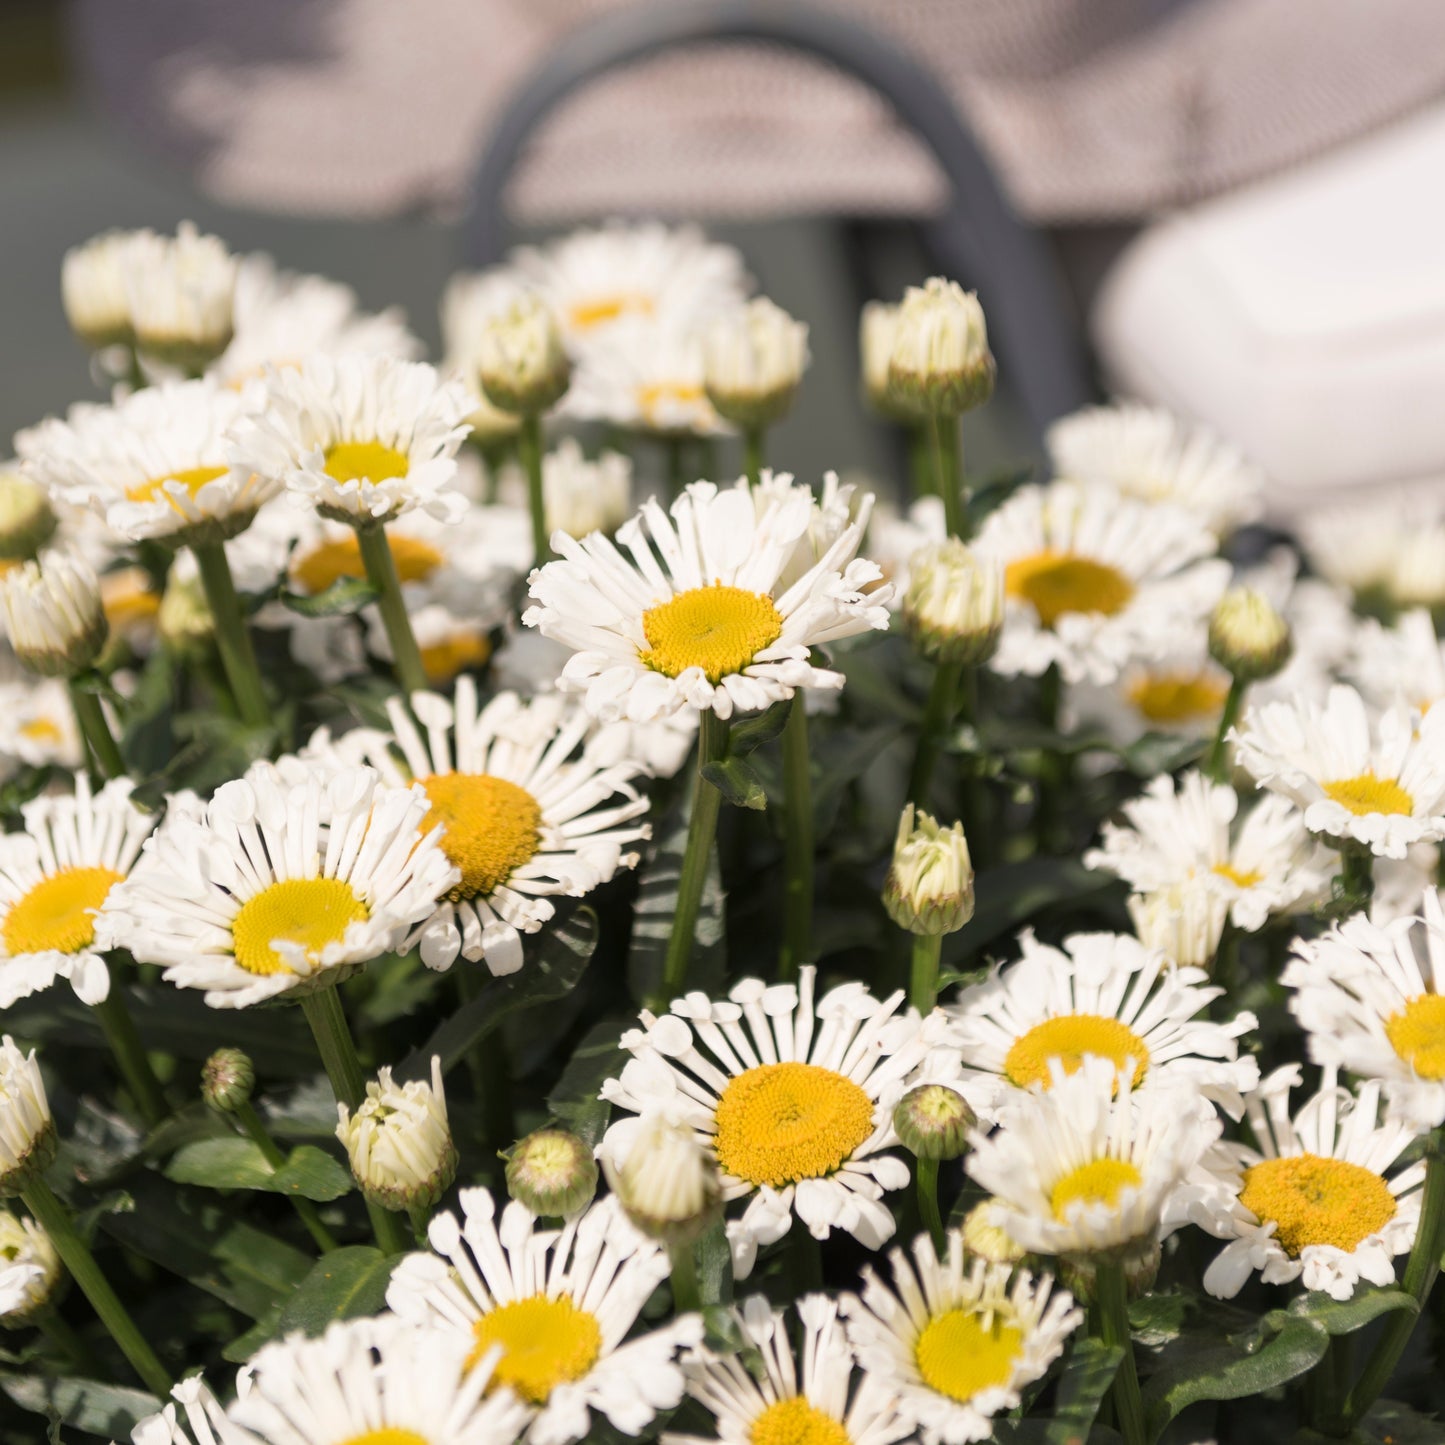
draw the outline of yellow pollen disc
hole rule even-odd
[[[569,310],[568,315],[571,328],[577,331],[586,331],[614,321],[625,315],[650,316],[654,310],[653,297],[640,293],[619,293],[577,302]]]
[[[1413,798],[1395,779],[1377,777],[1372,771],[1353,778],[1324,782],[1322,787],[1327,796],[1358,816],[1373,814],[1392,814],[1411,815],[1413,811]]]
[[[311,595],[319,594],[341,580],[362,580],[366,575],[358,540],[353,532],[325,542],[292,563],[291,577],[300,588]],[[399,579],[403,584],[424,581],[442,564],[444,557],[438,549],[423,540],[389,531],[387,540]]]
[[[545,1404],[555,1386],[582,1378],[599,1357],[602,1341],[600,1326],[592,1314],[577,1307],[568,1296],[549,1297],[539,1294],[500,1305],[474,1322],[473,1330],[476,1342],[466,1364],[470,1369],[494,1346],[500,1345],[503,1351],[492,1378],[492,1385],[510,1385],[522,1399],[534,1404]]]
[[[226,465],[198,467],[178,470],[153,479],[128,489],[126,494],[129,500],[139,502],[168,499],[164,489],[166,483],[173,481],[181,483],[193,499],[204,485],[226,474],[230,470]]]
[[[1246,889],[1254,886],[1260,882],[1263,876],[1260,872],[1253,870],[1241,870],[1228,863],[1215,864],[1211,871],[1215,874],[1231,882],[1241,889]]]
[[[793,1397],[776,1402],[765,1409],[753,1421],[750,1432],[751,1445],[850,1445],[850,1438],[845,1428],[838,1420],[812,1405],[804,1397]]]
[[[375,482],[408,476],[409,460],[405,453],[377,441],[359,442],[349,441],[336,443],[326,449],[324,469],[333,479],[343,483],[355,480],[368,480]]]
[[[271,943],[284,939],[302,946],[311,956],[317,954],[328,944],[342,940],[350,924],[368,919],[369,911],[348,882],[333,878],[305,878],[272,883],[243,905],[231,924],[235,961],[249,973],[265,976],[292,971]]]
[[[643,630],[650,649],[639,653],[640,660],[651,669],[675,678],[691,667],[700,667],[713,684],[728,674],[740,673],[760,652],[773,644],[782,633],[783,620],[769,596],[720,584],[686,590],[643,614]]]
[[[636,393],[638,408],[647,422],[655,423],[664,404],[670,402],[686,407],[699,406],[705,400],[705,391],[701,385],[672,382],[657,382],[640,386]]]
[[[481,667],[491,657],[491,644],[485,635],[463,633],[450,637],[445,642],[419,648],[424,671],[429,682],[438,686],[448,683],[464,670]]]
[[[94,940],[94,911],[100,909],[113,885],[121,880],[122,874],[103,867],[70,867],[43,878],[10,907],[3,924],[3,941],[9,956],[53,950],[68,954],[90,946]]]
[[[541,806],[529,792],[512,782],[491,775],[450,772],[420,779],[432,806],[422,825],[423,833],[440,824],[443,828],[441,848],[462,874],[461,882],[447,895],[454,902],[491,893],[534,856],[540,845]]]
[[[1386,1036],[1396,1052],[1420,1077],[1433,1080],[1445,1080],[1445,996],[1424,993],[1408,1001],[1403,1011],[1392,1016],[1385,1023]]]
[[[1305,1153],[1294,1157],[1265,1160],[1245,1171],[1239,1202],[1262,1223],[1276,1222],[1275,1236],[1290,1258],[1297,1258],[1307,1245],[1329,1245],[1352,1252],[1360,1242],[1386,1225],[1394,1216],[1398,1207],[1383,1178],[1369,1169],[1344,1161]]]
[[[343,1441],[339,1445],[433,1445],[429,1439],[416,1431],[399,1427],[382,1427],[367,1431]]]
[[[794,1062],[757,1066],[731,1079],[717,1104],[715,1149],[720,1166],[732,1175],[758,1186],[780,1188],[795,1181],[826,1176],[836,1171],[873,1133],[873,1105],[865,1090],[845,1076],[820,1066]]]
[[[932,1318],[919,1335],[914,1352],[920,1375],[930,1388],[956,1401],[965,1403],[983,1390],[1008,1384],[1023,1344],[1023,1332],[1006,1322],[1001,1312],[995,1310],[985,1326],[985,1315],[962,1307]]]
[[[1090,1162],[1072,1171],[1056,1183],[1051,1194],[1051,1203],[1056,1219],[1067,1224],[1071,1205],[1078,1201],[1115,1207],[1123,1190],[1129,1187],[1139,1187],[1143,1181],[1140,1171],[1129,1161],[1111,1158],[1102,1158]]]
[[[1143,674],[1128,683],[1127,694],[1131,705],[1149,722],[1168,725],[1217,718],[1227,700],[1228,686],[1211,673],[1156,672]]]
[[[1112,615],[1122,610],[1133,596],[1134,586],[1130,580],[1113,567],[1073,554],[1048,550],[1007,564],[1005,575],[1006,593],[1033,605],[1043,626],[1051,628],[1064,613],[1086,613]]]
[[[127,580],[123,585],[107,586],[107,578],[101,578],[102,607],[111,632],[123,632],[139,624],[154,621],[159,612],[160,597],[146,587]]]
[[[55,744],[62,741],[63,735],[59,726],[51,718],[39,717],[21,726],[20,735],[32,741]]]
[[[1022,1089],[1034,1084],[1052,1087],[1050,1060],[1058,1059],[1068,1074],[1076,1073],[1087,1054],[1107,1059],[1122,1069],[1130,1060],[1134,1062],[1133,1081],[1138,1084],[1149,1064],[1149,1051],[1141,1038],[1127,1026],[1115,1019],[1089,1014],[1071,1014],[1048,1019],[1016,1038],[1005,1057],[1004,1072],[1011,1082]]]

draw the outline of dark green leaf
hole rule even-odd
[[[1152,1349],[1166,1344],[1179,1336],[1195,1302],[1192,1296],[1178,1292],[1149,1293],[1130,1302],[1128,1309],[1131,1331],[1136,1343]]]
[[[703,778],[718,790],[729,804],[758,811],[764,810],[767,805],[767,796],[760,776],[752,766],[735,757],[730,757],[724,760],[705,763],[701,769]]]
[[[48,1378],[36,1373],[6,1373],[0,1375],[0,1388],[17,1405],[38,1415],[49,1415],[72,1429],[108,1439],[127,1440],[133,1427],[139,1420],[160,1410],[162,1403],[145,1391],[83,1378]]]
[[[222,1351],[222,1357],[228,1361],[237,1364],[245,1364],[265,1344],[277,1335],[285,1300],[277,1299],[273,1304],[248,1330],[228,1343]]]
[[[1357,1432],[1364,1439],[1384,1445],[1439,1445],[1445,1438],[1445,1425],[1435,1414],[1425,1415],[1402,1403],[1381,1399],[1374,1405],[1361,1422]]]
[[[1025,861],[979,872],[975,885],[977,905],[974,917],[963,929],[945,939],[944,954],[946,960],[970,959],[1001,934],[1014,932],[1043,910],[1063,904],[1073,904],[1117,885],[1114,876],[1086,868],[1074,858],[1038,856]]]
[[[1079,1341],[1071,1351],[1060,1376],[1053,1413],[1050,1419],[1032,1419],[1019,1422],[1002,1421],[996,1426],[995,1439],[1001,1445],[1078,1445],[1088,1439],[1104,1397],[1112,1384],[1123,1355],[1122,1347],[1103,1344],[1101,1340],[1085,1338]]]
[[[1380,1289],[1366,1286],[1349,1301],[1337,1301],[1321,1291],[1307,1293],[1292,1300],[1289,1306],[1289,1313],[1316,1321],[1331,1335],[1347,1335],[1364,1327],[1385,1313],[1403,1309],[1418,1313],[1418,1305],[1411,1295],[1398,1288]]]
[[[740,758],[745,757],[780,735],[786,725],[793,703],[792,699],[782,699],[763,711],[733,722],[729,731],[728,748],[729,756]]]
[[[282,591],[278,599],[290,611],[307,618],[322,618],[355,614],[377,599],[378,593],[364,579],[342,578],[318,594],[313,595]]]
[[[333,1156],[314,1146],[302,1145],[291,1152],[276,1172],[269,1187],[280,1193],[307,1198],[316,1202],[327,1202],[341,1197],[352,1190],[353,1181],[349,1171]]]
[[[334,1250],[319,1260],[282,1309],[277,1332],[283,1334],[298,1330],[311,1337],[318,1336],[334,1321],[374,1315],[384,1309],[387,1284],[399,1257],[386,1255],[371,1246],[350,1246]]]
[[[627,966],[628,987],[634,999],[650,998],[660,986],[676,905],[688,824],[675,813],[670,813],[659,827],[640,869]],[[721,882],[717,849],[712,849],[695,925],[688,975],[694,986],[707,991],[722,986],[725,968],[725,923],[726,901]]]
[[[189,1145],[177,1152],[163,1172],[174,1182],[216,1189],[271,1189],[275,1172],[258,1145],[248,1138],[229,1136],[203,1140]]]
[[[636,1026],[635,1016],[619,1020],[604,1020],[593,1026],[580,1042],[547,1100],[550,1114],[593,1147],[599,1142],[610,1118],[610,1105],[598,1096],[602,1080],[616,1076],[631,1056],[619,1047],[618,1040],[622,1030]]]
[[[731,1304],[733,1299],[733,1276],[730,1246],[723,1223],[719,1220],[699,1240],[696,1247],[697,1251],[699,1290],[702,1302],[709,1306],[722,1306]]]

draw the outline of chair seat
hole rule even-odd
[[[1366,490],[1445,486],[1445,426],[1440,423],[1445,371],[1445,105],[1437,105],[1362,142],[1275,179],[1174,215],[1145,230],[1123,253],[1102,285],[1090,324],[1094,340],[1113,388],[1205,422],[1260,463],[1271,477],[1270,511],[1283,518],[1325,499],[1353,497]]]

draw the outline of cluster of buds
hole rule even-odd
[[[26,1326],[53,1301],[63,1273],[60,1259],[48,1235],[35,1221],[0,1210],[0,1327],[13,1329]]]
[[[698,1143],[691,1129],[656,1113],[639,1119],[633,1128],[611,1133],[609,1151],[602,1158],[609,1183],[630,1220],[641,1232],[675,1249],[691,1244],[722,1215],[722,1193],[719,1171],[711,1154]]]
[[[458,1155],[450,1133],[439,1057],[432,1057],[431,1082],[413,1081],[397,1086],[389,1068],[382,1068],[377,1079],[367,1083],[366,1096],[354,1113],[339,1103],[337,1136],[346,1149],[354,1178],[369,1202],[392,1211],[430,1208],[450,1186],[456,1174]]]
[[[560,400],[570,384],[571,366],[555,316],[545,301],[533,292],[521,292],[489,318],[477,340],[476,359],[478,381],[488,402],[505,412],[523,416],[539,416]]]
[[[97,577],[89,565],[75,555],[49,551],[37,561],[26,562],[0,576],[0,601],[11,646],[22,663],[32,670],[47,676],[73,677],[91,667],[102,652],[109,633]]]
[[[788,412],[809,361],[807,325],[795,319],[767,298],[757,298],[716,321],[706,335],[704,346],[706,395],[719,415],[746,430],[757,430],[772,425]]]
[[[904,1094],[894,1109],[893,1124],[900,1141],[916,1158],[934,1161],[945,1161],[961,1157],[968,1148],[970,1135],[977,1123],[976,1114],[958,1090],[939,1083],[927,1083],[915,1087]]]
[[[909,560],[908,586],[902,600],[902,616],[910,637],[920,654],[937,663],[977,666],[987,661],[996,650],[1004,617],[1004,572],[998,561],[981,556],[954,537],[919,548]]]
[[[992,394],[996,367],[989,347],[984,313],[974,293],[965,291],[956,283],[935,276],[920,287],[908,287],[893,326],[887,365],[886,395],[891,409],[909,417],[955,417],[986,402]]]
[[[539,1217],[567,1217],[586,1207],[595,1196],[599,1172],[591,1151],[580,1137],[562,1128],[546,1128],[527,1135],[502,1156],[506,1160],[505,1177],[510,1197]]]
[[[975,904],[973,866],[961,822],[945,829],[933,817],[909,803],[901,814],[892,860],[883,891],[883,903],[894,923],[913,934],[934,936],[958,931],[972,918]]]
[[[0,1038],[0,1199],[18,1194],[53,1162],[57,1148],[57,1135],[35,1053],[23,1054],[8,1034]]]
[[[1292,653],[1292,636],[1289,624],[1266,598],[1256,591],[1241,587],[1227,591],[1215,608],[1210,620],[1208,638],[1210,655],[1241,683],[1251,683],[1275,676],[1285,667]]]

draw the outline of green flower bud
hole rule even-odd
[[[33,559],[56,531],[57,520],[43,490],[17,471],[0,465],[0,563],[11,563]]]
[[[523,415],[540,415],[557,402],[569,387],[571,370],[557,322],[545,300],[531,292],[519,294],[511,304],[489,318],[477,344],[478,381],[487,399],[502,411]]]
[[[789,409],[808,362],[807,327],[766,298],[756,298],[715,322],[705,339],[705,390],[717,414],[743,428],[765,428],[780,419]]]
[[[883,903],[893,921],[911,933],[933,936],[957,931],[969,921],[974,911],[974,871],[961,822],[945,830],[934,818],[909,803],[901,815],[892,862],[883,891]]]
[[[1002,566],[994,559],[982,557],[954,537],[926,545],[915,552],[908,563],[909,584],[902,600],[902,617],[911,639],[921,655],[935,662],[978,666],[993,656],[1002,629],[1004,612],[1004,575]]]
[[[1263,595],[1247,588],[1234,588],[1224,594],[1211,616],[1208,633],[1210,654],[1238,680],[1245,683],[1262,680],[1277,675],[1289,661],[1293,646],[1290,625]]]
[[[962,1235],[965,1252],[993,1264],[1019,1264],[1028,1257],[1027,1252],[1011,1238],[1005,1230],[989,1221],[995,1200],[986,1199],[971,1209],[963,1220]]]
[[[888,391],[895,405],[914,414],[952,417],[985,403],[992,394],[996,367],[988,343],[984,313],[974,293],[964,291],[957,283],[931,277],[922,288],[908,288],[901,307],[888,365]]]
[[[433,1057],[430,1083],[418,1080],[396,1085],[389,1068],[381,1068],[378,1078],[367,1083],[366,1096],[353,1115],[344,1104],[338,1104],[339,1122],[336,1135],[346,1148],[354,1177],[369,1202],[395,1212],[432,1207],[454,1181],[459,1158],[450,1133],[439,1057]]]
[[[904,1095],[895,1108],[893,1116],[894,1128],[902,1144],[918,1158],[938,1161],[955,1159],[967,1152],[969,1135],[977,1121],[975,1113],[961,1094],[948,1086],[934,1083],[917,1086]]]
[[[202,1071],[201,1091],[205,1104],[221,1113],[236,1112],[251,1100],[255,1084],[255,1073],[251,1060],[243,1051],[233,1048],[220,1048],[207,1059]]]
[[[505,1178],[510,1197],[538,1216],[564,1217],[582,1210],[595,1196],[599,1173],[598,1166],[586,1144],[576,1135],[562,1128],[545,1128],[528,1135],[501,1156],[506,1160]]]
[[[109,633],[96,575],[81,558],[53,550],[36,561],[25,562],[0,576],[0,599],[11,644],[17,656],[29,669],[46,676],[74,677],[92,666],[102,651]]]
[[[54,1160],[58,1145],[57,1135],[35,1053],[23,1054],[8,1034],[0,1040],[0,1199],[18,1194],[35,1178],[42,1174]]]

